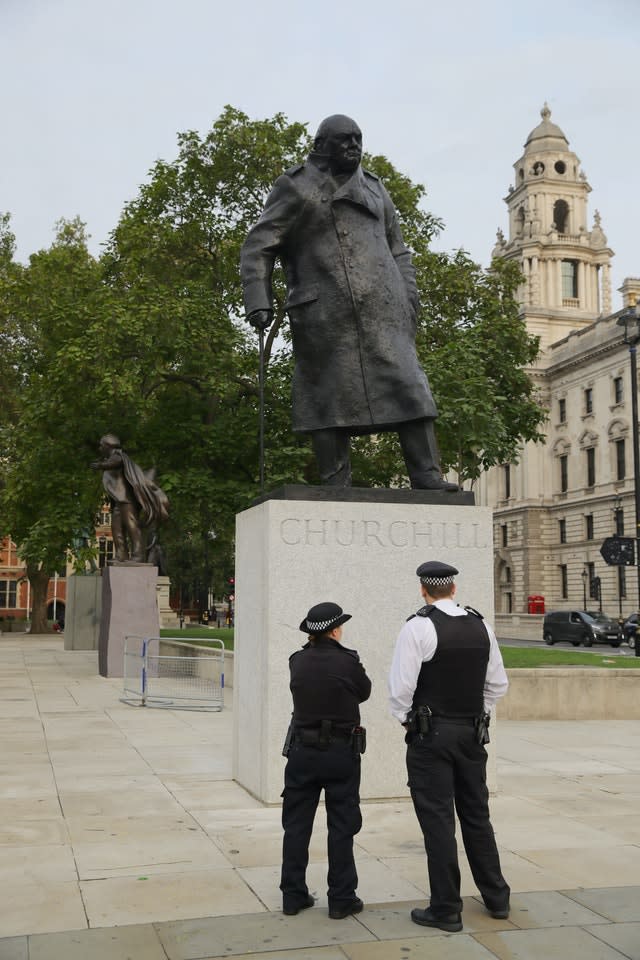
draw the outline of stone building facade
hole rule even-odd
[[[545,444],[526,444],[518,462],[493,468],[479,479],[476,491],[477,502],[494,508],[495,578],[495,608],[498,615],[519,617],[530,610],[530,597],[543,597],[546,609],[574,607],[603,610],[616,617],[638,610],[637,568],[607,566],[600,553],[603,540],[614,533],[635,536],[635,512],[629,353],[618,318],[640,298],[640,280],[629,278],[623,283],[621,308],[612,314],[610,266],[612,254],[597,210],[589,227],[588,198],[591,188],[562,130],[552,122],[545,103],[541,122],[528,136],[522,156],[514,163],[515,179],[505,199],[509,214],[508,238],[499,230],[494,255],[518,260],[525,278],[520,291],[523,318],[529,331],[540,338],[541,353],[531,373],[549,415]]]

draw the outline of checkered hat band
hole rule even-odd
[[[311,631],[325,630],[339,617],[335,617],[330,620],[314,622],[306,620],[307,629]]]
[[[442,586],[447,585],[453,582],[453,577],[452,576],[448,577],[420,577],[421,582],[425,585],[429,585]]]

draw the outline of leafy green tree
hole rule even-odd
[[[79,531],[93,529],[97,494],[96,479],[87,476],[88,444],[93,429],[92,412],[83,399],[91,386],[93,359],[86,353],[87,329],[94,324],[103,304],[104,292],[98,263],[88,254],[83,225],[78,221],[60,223],[52,248],[33,255],[27,267],[9,263],[0,274],[0,308],[10,334],[4,339],[5,358],[15,389],[9,415],[3,419],[0,434],[0,532],[11,535],[26,566],[31,587],[33,632],[46,630],[46,596],[48,580],[56,571],[64,572],[67,552]]]
[[[105,280],[118,304],[110,326],[109,371],[120,358],[117,378],[135,389],[136,397],[131,396],[136,422],[127,424],[127,437],[136,437],[159,465],[162,485],[171,499],[171,520],[163,535],[170,556],[179,557],[186,531],[205,554],[201,531],[215,530],[216,538],[209,548],[220,571],[231,563],[236,512],[246,506],[258,493],[258,361],[255,336],[242,319],[242,293],[238,269],[240,247],[250,226],[258,219],[268,190],[281,171],[298,161],[308,149],[307,131],[302,124],[289,124],[280,113],[270,120],[254,121],[229,106],[204,138],[192,131],[178,136],[179,152],[174,162],[157,161],[137,198],[127,205],[111,238],[103,262]],[[266,409],[269,485],[305,478],[311,462],[308,442],[291,435],[289,406],[290,360],[286,347],[276,339],[283,316],[284,290],[281,280],[277,284],[278,318],[266,340]]]
[[[449,255],[427,251],[417,258],[423,301],[418,347],[421,360],[428,373],[439,411],[437,426],[443,469],[456,471],[460,481],[474,481],[483,470],[500,463],[516,461],[523,441],[544,441],[542,429],[546,417],[529,372],[539,352],[538,338],[528,334],[519,312],[517,290],[522,278],[518,265],[511,261],[495,259],[490,270],[485,270],[471,260],[464,251]]]

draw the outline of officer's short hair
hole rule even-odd
[[[431,583],[424,585],[430,597],[437,599],[443,599],[450,596],[454,586],[454,581],[450,581],[447,583],[438,585]]]
[[[454,578],[459,572],[456,568],[451,565],[441,561],[430,560],[421,564],[416,571],[421,583],[427,590],[430,596],[436,599],[442,599],[449,596],[451,593]]]

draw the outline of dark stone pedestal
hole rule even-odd
[[[102,597],[102,579],[99,573],[72,575],[67,578],[64,636],[64,650],[98,650],[100,628]]]
[[[99,641],[99,674],[104,677],[123,677],[125,636],[133,636],[145,639],[159,636],[159,618],[156,592],[157,578],[157,569],[156,565],[132,563],[105,567],[102,578],[102,612]]]
[[[386,504],[390,503],[410,505],[420,504],[450,506],[473,506],[475,502],[474,492],[462,490],[454,493],[432,490],[415,490],[407,488],[368,488],[306,485],[302,484],[287,484],[265,493],[252,502],[252,506],[271,500],[312,501],[322,502]]]

